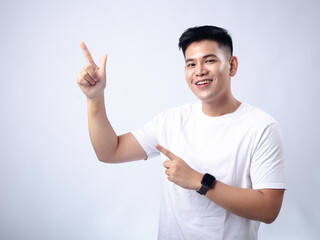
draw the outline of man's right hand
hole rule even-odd
[[[103,95],[104,90],[106,86],[106,70],[107,54],[102,55],[99,67],[97,66],[93,60],[91,55],[87,47],[84,42],[80,42],[80,47],[82,48],[83,52],[88,64],[87,64],[79,74],[77,78],[77,82],[80,88],[85,95],[90,99],[97,99]]]

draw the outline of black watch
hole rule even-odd
[[[198,194],[205,195],[209,189],[213,188],[214,185],[216,181],[216,178],[210,174],[209,173],[205,173],[202,179],[201,183],[202,185],[199,191],[196,192],[200,193]]]

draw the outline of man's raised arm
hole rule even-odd
[[[87,107],[89,131],[90,138],[94,149],[97,156],[100,161],[110,163],[117,163],[137,160],[146,159],[146,154],[145,152],[132,134],[128,133],[120,136],[117,136],[108,119],[106,113],[104,99],[104,90],[106,86],[106,69],[107,55],[105,54],[101,56],[99,67],[95,64],[89,51],[84,42],[81,42],[80,45],[88,64],[83,69],[79,74],[77,78],[77,82],[80,88],[87,98]]]

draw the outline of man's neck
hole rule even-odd
[[[212,117],[216,117],[224,115],[230,113],[235,112],[238,108],[240,106],[241,102],[240,102],[232,96],[227,98],[226,98],[219,101],[209,102],[202,101],[202,111],[207,115]]]

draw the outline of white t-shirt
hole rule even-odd
[[[163,146],[181,158],[191,167],[200,173],[209,173],[215,176],[217,180],[235,187],[259,189],[267,188],[286,189],[284,158],[282,137],[278,123],[270,116],[259,109],[243,103],[239,107],[235,112],[217,117],[210,117],[203,113],[201,101],[168,110],[160,114],[141,128],[132,132],[142,147],[150,158],[159,154],[158,150],[153,146],[158,143]],[[196,240],[237,239],[246,240],[257,239],[257,234],[260,222],[246,219],[233,214],[193,190],[184,189],[168,180],[164,173],[163,182],[163,189],[158,234],[158,239],[165,240],[171,239],[176,240],[185,239]],[[161,155],[163,161],[167,159],[165,155]]]

